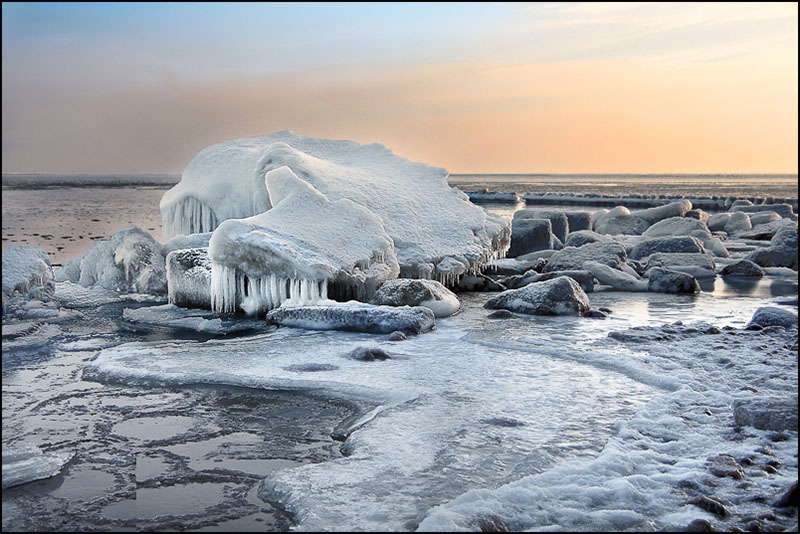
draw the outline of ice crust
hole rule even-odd
[[[388,334],[397,331],[416,334],[428,331],[434,326],[434,313],[430,308],[421,306],[378,306],[352,301],[345,303],[322,301],[319,305],[305,306],[283,306],[268,313],[267,321],[284,326],[292,326],[317,330],[340,330],[360,332]]]
[[[64,465],[72,458],[73,453],[65,452],[43,453],[39,447],[31,444],[24,443],[3,448],[2,457],[2,488],[4,489],[41,479],[49,478],[59,473]]]
[[[46,251],[37,248],[25,246],[13,246],[2,252],[2,290],[4,298],[11,296],[15,292],[27,295],[31,289],[52,283],[54,276]]]
[[[454,285],[461,274],[477,272],[483,265],[507,250],[510,238],[510,227],[501,217],[489,214],[471,203],[463,192],[447,185],[447,172],[443,169],[400,158],[382,144],[360,145],[350,141],[336,141],[304,137],[287,130],[262,137],[235,139],[205,148],[187,166],[180,182],[163,196],[160,204],[165,238],[187,233],[210,232],[226,219],[242,219],[263,213],[276,204],[264,186],[265,174],[285,166],[333,202],[346,198],[374,212],[382,221],[387,233],[392,237],[403,277],[432,278],[448,285]]]

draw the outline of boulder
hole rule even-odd
[[[605,217],[595,225],[595,231],[601,234],[618,235],[640,235],[649,227],[649,223],[644,219],[631,215],[611,218]]]
[[[672,217],[658,222],[651,226],[641,234],[647,237],[678,236],[687,236],[696,230],[701,230],[710,239],[711,235],[705,223],[696,219],[681,217]]]
[[[760,277],[765,276],[765,271],[758,265],[748,260],[741,260],[723,268],[720,274],[724,276]]]
[[[594,278],[591,273],[585,270],[568,270],[566,271],[557,271],[545,273],[538,273],[530,271],[522,275],[513,276],[503,279],[502,282],[508,289],[517,289],[532,283],[540,282],[550,280],[562,276],[568,276],[577,282],[585,292],[593,292],[594,288]]]
[[[564,212],[568,220],[568,238],[574,231],[591,230],[591,213],[584,211],[577,211],[573,212]]]
[[[747,231],[753,228],[748,215],[742,212],[734,212],[726,224],[725,225],[724,230],[728,235]]]
[[[790,226],[784,226],[776,232],[771,241],[770,247],[766,249],[757,250],[750,253],[746,258],[763,267],[787,267],[798,271],[798,231],[795,225]]]
[[[428,331],[433,328],[435,321],[434,314],[428,307],[408,307],[378,306],[351,301],[347,303],[339,303],[327,305],[301,306],[282,306],[269,311],[266,316],[267,321],[276,325],[296,327],[317,330],[338,330],[388,334],[397,331],[416,334]]]
[[[768,211],[776,213],[783,218],[787,218],[793,221],[797,221],[797,214],[795,214],[791,205],[789,204],[784,203],[780,204],[767,204],[755,206],[744,206],[742,205],[738,206],[734,205],[730,211],[735,212],[755,213]]]
[[[372,299],[372,303],[377,305],[400,306],[421,306],[431,309],[437,318],[450,316],[460,309],[460,303],[456,295],[440,283],[434,280],[398,278],[384,282],[378,289]]]
[[[756,327],[781,326],[787,329],[797,329],[798,325],[798,317],[796,313],[786,309],[769,306],[758,308],[751,319],[746,328]]]
[[[579,247],[588,243],[601,242],[607,243],[615,241],[613,239],[605,235],[589,230],[581,230],[574,232],[570,232],[564,245],[568,247]]]
[[[531,252],[540,250],[553,249],[554,244],[551,221],[547,219],[538,219],[514,218],[512,223],[511,246],[506,255],[507,257],[512,258]]]
[[[631,215],[641,218],[648,222],[648,226],[663,220],[674,217],[683,217],[692,209],[692,205],[690,201],[685,199],[680,201],[674,202],[668,204],[647,209],[634,211]]]
[[[535,270],[538,272],[542,270],[549,260],[545,257],[533,257],[529,255],[525,255],[517,258],[505,258],[496,260],[484,271],[491,275],[507,276],[518,274],[522,274],[529,270]],[[554,253],[556,251],[546,251]]]
[[[539,315],[581,315],[590,309],[589,298],[574,279],[562,276],[551,280],[530,284],[520,289],[508,290],[487,301],[485,307],[491,309],[505,309],[515,312]]]
[[[629,258],[638,260],[659,252],[686,253],[704,253],[705,249],[699,240],[693,237],[687,236],[666,236],[646,239],[635,245],[630,252]]]
[[[166,271],[169,302],[174,305],[183,307],[211,309],[211,261],[209,257],[207,248],[193,248],[181,250],[174,250],[166,255]]]
[[[716,237],[713,237],[704,241],[703,242],[703,246],[706,250],[706,251],[710,252],[716,256],[725,258],[730,257],[730,254],[726,247],[720,239]]]
[[[749,216],[751,224],[753,227],[770,222],[783,219],[780,215],[774,212],[770,211],[766,211],[762,212],[754,213]]]
[[[625,272],[595,261],[587,261],[583,263],[583,268],[591,273],[601,283],[622,291],[647,291],[647,281],[641,279],[629,273]]]
[[[491,292],[498,291],[502,291],[508,288],[484,275],[469,275],[461,277],[456,288],[461,291]]]
[[[649,291],[665,293],[699,293],[701,289],[697,280],[694,276],[678,271],[654,267],[648,271],[648,281],[647,286]]]
[[[530,209],[523,209],[515,212],[512,223],[518,219],[547,219],[551,221],[552,234],[556,237],[563,243],[569,231],[569,223],[565,212],[552,210]]]
[[[732,212],[735,208],[744,207],[750,207],[754,205],[752,201],[745,199],[739,199],[737,200],[736,200],[731,204],[730,209]]]
[[[602,209],[592,212],[590,220],[590,230],[593,230],[596,222],[606,215],[610,210],[603,208]]]
[[[789,431],[798,431],[798,395],[760,397],[758,398],[738,399],[733,402],[733,412],[736,425],[743,426],[751,426],[760,430]]]
[[[717,213],[709,216],[707,223],[708,229],[713,232],[716,231],[722,231],[727,223],[731,219],[732,213]]]
[[[614,267],[625,263],[627,259],[627,254],[624,246],[618,243],[604,243],[598,242],[586,244],[580,247],[567,247],[559,251],[552,255],[548,263],[544,267],[543,272],[570,270],[582,270],[584,262],[589,261],[596,261]]]
[[[752,229],[751,231],[742,233],[736,236],[739,239],[764,240],[771,240],[780,229],[786,227],[795,227],[798,225],[789,219],[780,219],[778,220],[760,224]]]
[[[716,266],[713,257],[709,254],[685,253],[656,253],[650,255],[645,269],[646,277],[648,271],[653,268],[658,267],[665,269],[687,273],[697,278],[712,277],[716,276]]]
[[[710,216],[708,213],[701,209],[691,209],[683,216],[687,217],[697,219],[707,224]]]

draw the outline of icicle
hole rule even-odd
[[[327,280],[323,280],[321,283],[321,290],[320,294],[322,300],[327,300],[328,296],[328,292]]]

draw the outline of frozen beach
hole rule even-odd
[[[537,316],[515,313],[495,320],[483,305],[497,293],[458,291],[461,312],[437,320],[432,331],[403,339],[380,334],[275,327],[264,321],[166,305],[166,297],[87,290],[68,281],[54,284],[58,307],[31,307],[27,314],[3,318],[3,437],[5,485],[6,452],[19,449],[33,459],[22,475],[38,469],[43,479],[3,489],[4,530],[287,530],[681,530],[697,519],[722,530],[759,523],[760,528],[778,530],[796,527],[798,509],[773,506],[797,479],[797,327],[745,328],[757,309],[770,305],[796,313],[797,271],[772,267],[762,279],[712,277],[694,295],[619,291],[601,283],[587,294],[592,309],[602,309],[606,318]],[[160,185],[115,190],[117,198],[89,217],[109,226],[104,238],[121,228],[115,206],[128,204],[132,224],[159,229],[160,217],[152,202],[164,193]],[[734,416],[734,406],[765,399],[775,401],[774,412],[794,408],[794,427],[754,428]],[[51,241],[66,247],[96,232],[65,216],[73,227]],[[498,203],[483,206],[508,221],[526,205]],[[734,262],[759,246],[742,241],[718,267]],[[363,349],[389,359],[362,359]],[[42,199],[64,198],[55,187]],[[4,239],[9,231],[4,194]]]

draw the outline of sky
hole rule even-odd
[[[289,130],[308,136],[383,143],[405,158],[440,166],[454,173],[798,173],[798,8],[796,3],[420,3],[242,3],[2,3],[2,172],[105,173],[180,173],[198,151],[219,141]]]

